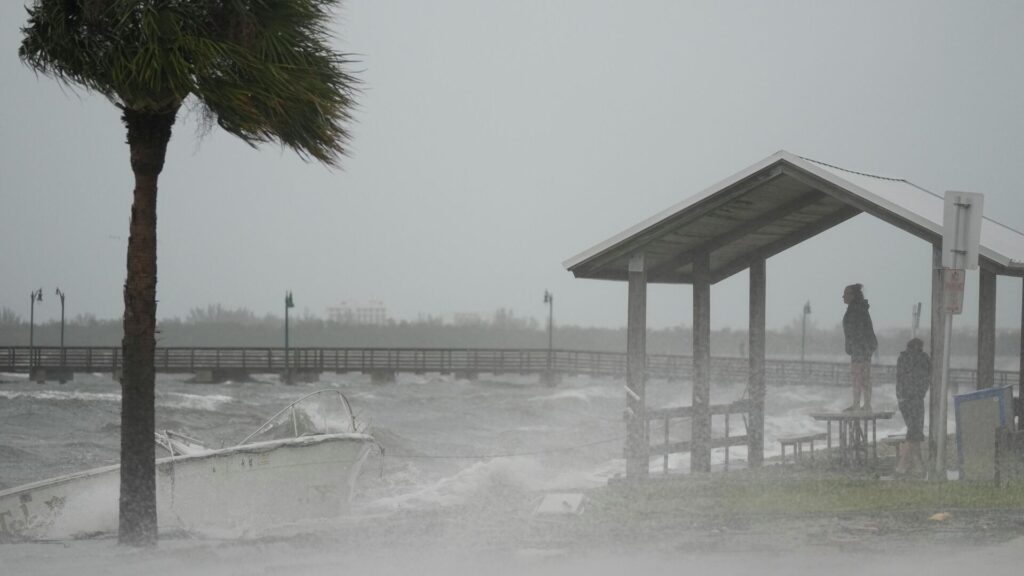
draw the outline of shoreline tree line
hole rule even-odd
[[[415,320],[393,320],[377,325],[348,323],[307,314],[289,320],[290,345],[294,347],[340,347],[547,348],[547,327],[534,318],[518,316],[508,309],[498,309],[490,317],[480,316],[450,320],[428,315]],[[157,347],[211,346],[282,347],[284,340],[284,317],[271,314],[261,316],[245,308],[229,309],[218,304],[194,309],[185,318],[170,318],[157,321]],[[555,324],[553,347],[561,349],[625,352],[626,329]],[[75,316],[65,321],[65,345],[70,346],[119,346],[123,337],[121,319],[100,319],[88,314]],[[840,360],[844,357],[842,326],[822,327],[812,322],[807,326],[805,354],[808,360]],[[651,354],[690,354],[692,339],[689,325],[648,330],[647,347]],[[799,358],[801,347],[801,328],[798,319],[784,327],[767,330],[768,356],[780,358]],[[29,321],[5,307],[0,309],[0,346],[27,346],[29,338]],[[747,330],[723,328],[712,332],[712,353],[716,356],[746,356]],[[879,329],[879,354],[875,362],[892,363],[911,336],[910,329]],[[1020,349],[1020,330],[997,330],[996,353],[999,357],[1018,357]],[[959,327],[954,333],[953,349],[957,356],[973,356],[977,351],[977,331]],[[60,320],[35,323],[34,340],[36,346],[56,346],[59,342]],[[929,335],[925,328],[917,333],[927,344]]]

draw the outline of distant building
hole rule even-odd
[[[487,324],[487,318],[482,314],[475,312],[455,312],[451,314],[451,324],[458,326],[475,326]]]
[[[386,325],[388,321],[387,309],[380,300],[372,300],[365,304],[345,301],[336,306],[327,308],[327,316],[330,321],[353,325],[370,325],[379,326]]]

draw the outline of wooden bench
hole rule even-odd
[[[880,444],[890,446],[896,447],[898,449],[899,445],[906,441],[906,436],[902,434],[898,434],[894,435],[890,435],[878,441]]]
[[[814,449],[814,442],[817,440],[825,440],[827,436],[825,432],[811,433],[781,437],[778,439],[781,447],[781,460],[782,464],[786,464],[786,446],[792,447],[794,464],[799,462],[803,454],[803,449],[805,445],[809,446],[810,457],[813,461]]]

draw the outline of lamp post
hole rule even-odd
[[[60,337],[61,363],[63,369],[65,363],[64,344],[65,313],[65,294],[58,286],[55,293],[59,297],[61,305],[61,314]]]
[[[35,364],[34,343],[34,307],[36,302],[42,302],[42,292],[41,288],[31,292],[30,298],[30,340],[29,344],[30,352],[30,357],[29,361],[30,367],[30,373]]]
[[[543,302],[547,304],[549,308],[548,331],[548,346],[545,378],[550,381],[553,381],[552,366],[553,342],[553,294],[545,289]]]
[[[548,291],[545,291],[544,296],[544,303],[548,304],[549,308],[548,335],[548,345],[549,355],[553,347],[553,294]]]
[[[805,376],[806,371],[805,366],[806,328],[807,316],[811,314],[811,309],[809,301],[807,301],[803,309],[802,318],[802,327],[801,350],[801,355],[800,359],[801,363],[801,375]]]
[[[287,290],[285,298],[285,378],[286,383],[291,384],[292,382],[289,355],[290,357],[289,346],[289,309],[294,307],[292,292]]]

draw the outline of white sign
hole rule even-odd
[[[943,309],[950,314],[961,314],[964,294],[965,274],[965,270],[959,269],[944,268],[942,277],[943,287],[942,291],[943,297]]]
[[[942,254],[942,267],[950,268],[976,269],[978,265],[978,252],[983,212],[983,195],[978,193],[948,191],[945,196]]]

